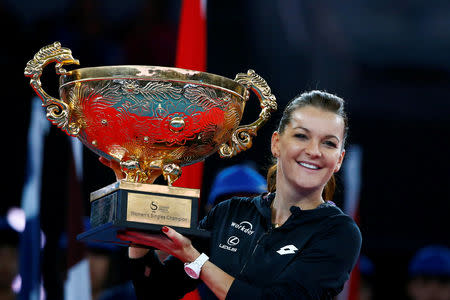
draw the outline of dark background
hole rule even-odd
[[[450,2],[435,0],[376,1],[292,0],[275,1],[263,0],[209,1],[207,10],[208,26],[208,72],[232,78],[238,73],[253,69],[268,82],[281,107],[300,92],[312,89],[323,89],[346,99],[350,122],[349,144],[359,144],[363,150],[362,189],[360,195],[360,225],[363,236],[363,253],[374,261],[376,269],[375,284],[377,299],[403,299],[408,260],[417,249],[424,245],[440,243],[449,246],[449,193],[450,65]],[[132,64],[174,66],[180,1],[146,1],[142,0],[112,1],[26,1],[4,0],[0,2],[0,17],[3,23],[0,52],[2,93],[2,159],[3,163],[1,215],[11,207],[20,205],[26,158],[26,143],[31,101],[34,93],[22,73],[26,63],[42,47],[56,41],[71,49],[74,57],[80,60],[82,67],[121,64]],[[53,125],[46,141],[42,188],[41,223],[50,244],[54,243],[64,227],[69,144],[65,135]],[[236,163],[251,161],[263,175],[270,162],[270,137],[280,113],[279,111],[259,132],[251,149],[233,159],[223,160],[215,154],[206,160],[202,194],[207,196],[213,175],[222,168]],[[85,148],[84,193],[87,202],[89,193],[114,181],[114,175],[98,162],[95,155]],[[45,90],[51,95],[58,96],[56,76],[51,65],[44,72],[43,81]],[[243,124],[256,119],[259,109],[256,99],[251,98],[246,108]],[[342,207],[342,190],[337,193],[336,202]]]

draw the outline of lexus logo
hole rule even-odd
[[[235,236],[231,236],[227,241],[227,244],[231,246],[236,246],[239,242],[239,238]]]

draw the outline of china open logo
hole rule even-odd
[[[154,201],[152,201],[150,205],[151,210],[154,211],[158,210],[158,206],[156,202]]]

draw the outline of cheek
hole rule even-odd
[[[295,156],[293,157],[300,155],[300,151],[301,153],[305,147],[304,146],[301,142],[290,142],[288,143],[280,143],[279,147],[280,153],[281,155],[281,153],[285,156]]]
[[[335,153],[331,153],[331,154],[327,156],[327,165],[334,170],[338,165],[340,161],[340,156],[341,158],[340,152]]]

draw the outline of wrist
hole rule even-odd
[[[203,266],[209,259],[209,258],[205,253],[201,253],[198,258],[191,262],[190,263],[186,262],[184,265],[184,269],[187,275],[192,278],[197,280],[200,276],[201,271]]]
[[[184,260],[182,261],[185,263],[187,263],[195,261],[201,254],[201,253],[192,246],[191,246],[189,250],[187,251],[187,255],[186,255]]]

